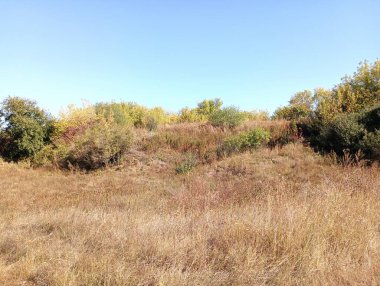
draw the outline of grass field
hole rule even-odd
[[[87,174],[36,169],[0,162],[1,195],[0,200],[0,285],[380,285],[380,168],[341,167],[298,143],[275,149],[266,148],[199,165],[187,174],[179,175],[175,173],[175,164],[182,155],[178,150],[164,148],[147,151],[136,150],[129,152],[125,165]]]

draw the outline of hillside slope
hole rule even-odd
[[[242,153],[223,160],[196,167],[192,172],[184,175],[175,175],[171,149],[153,153],[133,152],[124,166],[88,174],[72,173],[29,169],[6,163],[0,164],[0,179],[2,183],[0,202],[0,284],[7,285],[294,285],[380,284],[380,173],[378,168],[341,167],[333,164],[299,144],[290,144],[281,149],[260,149],[251,153]]]

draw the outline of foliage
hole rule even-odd
[[[275,110],[273,117],[273,119],[277,119],[276,120],[280,119],[291,120],[297,120],[308,117],[310,114],[310,110],[307,108],[303,106],[284,106],[286,107],[281,107]]]
[[[280,147],[285,145],[289,143],[294,143],[299,141],[302,140],[302,134],[299,129],[297,125],[296,121],[291,121],[289,122],[285,122],[285,124],[276,124],[270,127],[269,130],[271,136],[269,141],[268,144],[271,147],[280,146]]]
[[[198,103],[197,112],[198,114],[207,118],[212,114],[217,111],[220,110],[223,103],[220,99],[216,98],[212,100],[203,100],[202,102]]]
[[[374,106],[380,102],[380,60],[373,62],[372,65],[367,62],[360,63],[355,73],[351,76],[345,76],[340,84],[336,85],[332,90],[318,89],[315,90],[314,95],[315,116],[322,120],[330,120],[342,113],[352,113],[359,112],[366,108]]]
[[[59,117],[54,123],[54,132],[52,135],[52,140],[61,138],[65,140],[65,141],[69,141],[78,134],[83,133],[88,127],[101,118],[101,116],[97,115],[94,106],[86,106],[79,108],[74,105],[69,105],[68,107],[60,112]]]
[[[353,153],[357,152],[360,148],[360,141],[365,134],[365,130],[363,126],[358,122],[358,114],[350,114],[346,115],[341,115],[335,118],[329,125],[325,125],[323,129],[320,137],[324,140],[323,145],[329,150],[334,150],[337,154],[342,155],[345,149],[349,149]]]
[[[102,116],[108,120],[112,119],[116,124],[121,125],[128,126],[132,126],[140,128],[146,128],[151,131],[156,129],[158,125],[163,124],[175,122],[178,120],[177,117],[172,114],[165,112],[161,107],[157,107],[150,109],[135,103],[126,103],[124,102],[118,103],[112,102],[114,103],[99,103],[95,105],[95,111],[98,116]]]
[[[74,138],[67,147],[67,154],[61,161],[67,166],[72,166],[87,170],[92,170],[114,164],[119,162],[122,156],[129,147],[132,141],[132,135],[128,127],[121,127],[121,126],[109,121],[104,120],[100,120],[90,127],[81,135]]]
[[[197,108],[192,109],[187,107],[184,108],[180,111],[178,120],[182,123],[205,122],[206,122],[213,113],[220,110],[223,103],[220,99],[216,98],[214,99],[206,99],[199,103],[198,102]]]
[[[216,111],[210,115],[209,120],[209,121],[213,126],[217,127],[230,128],[234,128],[240,125],[245,119],[244,113],[242,113],[238,108],[231,106],[233,107],[226,107],[222,109]]]
[[[196,156],[192,155],[194,154],[189,154],[184,161],[181,162],[177,164],[175,170],[177,175],[178,174],[185,174],[191,172],[196,165],[197,165],[197,161]]]
[[[244,111],[242,112],[247,120],[254,121],[266,121],[270,119],[269,113],[266,111],[258,110],[255,110],[251,111]]]
[[[375,130],[380,130],[380,106],[375,106],[375,107],[365,110],[362,114],[361,118],[359,120],[360,123],[364,125],[367,131],[372,132],[377,131]]]
[[[360,150],[363,154],[364,158],[375,160],[379,160],[379,138],[380,122],[378,121],[379,111],[380,107],[376,107],[357,113],[342,113],[330,121],[324,121],[316,119],[304,122],[301,128],[303,129],[308,140],[313,147],[322,151],[332,151],[341,156],[348,152],[353,155]]]
[[[301,92],[297,92],[289,101],[289,105],[284,107],[279,108],[274,112],[273,119],[298,120],[310,116],[313,106],[313,96],[311,91],[305,90]]]
[[[269,142],[270,138],[270,133],[262,128],[257,128],[226,139],[223,143],[218,149],[218,153],[219,157],[228,156],[234,153],[242,152],[244,151],[256,149],[262,145]]]
[[[178,116],[178,119],[180,123],[187,123],[202,122],[206,121],[205,117],[200,115],[197,111],[197,109],[193,109],[186,107],[182,109],[181,109]]]
[[[52,130],[52,120],[49,114],[37,106],[36,102],[31,100],[25,99],[18,97],[8,97],[0,104],[0,128],[1,153],[4,158],[8,160],[17,161],[27,158],[33,155],[43,148],[44,145],[48,143],[50,134]]]
[[[367,133],[366,133],[360,143],[368,158],[375,160],[380,160],[380,129],[377,130],[373,132]]]

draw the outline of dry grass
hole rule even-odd
[[[89,174],[51,172],[40,170],[32,170],[9,164],[0,164],[0,177],[2,184],[0,200],[0,285],[7,285],[380,285],[380,172],[378,168],[343,168],[332,164],[298,144],[272,150],[266,149],[239,155],[207,165],[201,165],[188,175],[174,175],[170,151],[147,155],[138,151],[124,168]]]
[[[142,149],[143,151],[153,153],[166,147],[181,153],[188,153],[197,157],[200,163],[210,163],[218,159],[217,150],[224,140],[233,135],[259,127],[270,131],[271,135],[269,146],[275,146],[284,144],[295,140],[290,122],[283,120],[273,121],[248,121],[235,129],[221,128],[214,127],[209,124],[203,123],[188,123],[174,124],[160,127],[159,131],[153,134],[137,134],[136,147]]]

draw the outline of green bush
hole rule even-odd
[[[84,133],[75,137],[71,142],[64,143],[56,149],[60,151],[61,158],[58,159],[61,166],[68,167],[73,166],[80,169],[93,170],[120,162],[121,157],[129,147],[132,141],[132,135],[129,128],[118,125],[114,123],[101,120],[87,129]]]
[[[363,111],[360,116],[359,122],[364,125],[367,131],[372,132],[377,131],[375,130],[380,130],[380,106],[376,106],[372,108],[364,111]]]
[[[147,130],[148,129],[149,131],[153,131],[157,130],[159,124],[159,120],[153,116],[152,117],[151,115],[146,118],[145,126]]]
[[[380,160],[380,129],[373,132],[368,133],[362,138],[364,139],[360,142],[361,146],[369,159],[376,160]]]
[[[49,141],[52,128],[52,120],[49,114],[37,106],[36,102],[18,97],[8,97],[0,104],[0,132],[1,154],[6,160],[17,161],[31,157],[44,147]]]
[[[281,107],[275,110],[274,115],[271,117],[274,119],[296,120],[301,119],[308,117],[310,113],[310,109],[306,107],[302,106],[284,106],[286,107]]]
[[[375,107],[361,112],[362,113],[343,113],[337,116],[332,120],[326,121],[315,118],[303,123],[301,127],[312,147],[321,151],[326,152],[332,151],[341,156],[348,152],[353,155],[360,150],[363,152],[364,158],[372,160],[379,160],[380,146],[379,140],[380,126],[380,107]]]
[[[197,160],[195,155],[191,154],[187,156],[185,160],[177,164],[175,170],[177,174],[185,174],[191,172],[193,169],[197,164]]]
[[[236,136],[231,137],[226,139],[218,149],[217,152],[219,157],[230,156],[231,154],[245,151],[250,150],[256,149],[262,145],[269,142],[270,138],[270,133],[262,128],[258,128],[242,133]]]
[[[246,118],[243,112],[241,112],[238,108],[234,107],[226,107],[224,108],[216,111],[212,113],[209,117],[209,121],[213,126],[217,127],[221,127],[234,128],[240,125],[245,119]]]
[[[329,148],[327,149],[334,150],[338,155],[342,155],[345,149],[349,149],[351,153],[354,153],[361,149],[360,142],[366,132],[365,128],[358,121],[358,114],[346,114],[338,116],[327,126],[322,129],[321,136],[325,142],[323,144]]]

